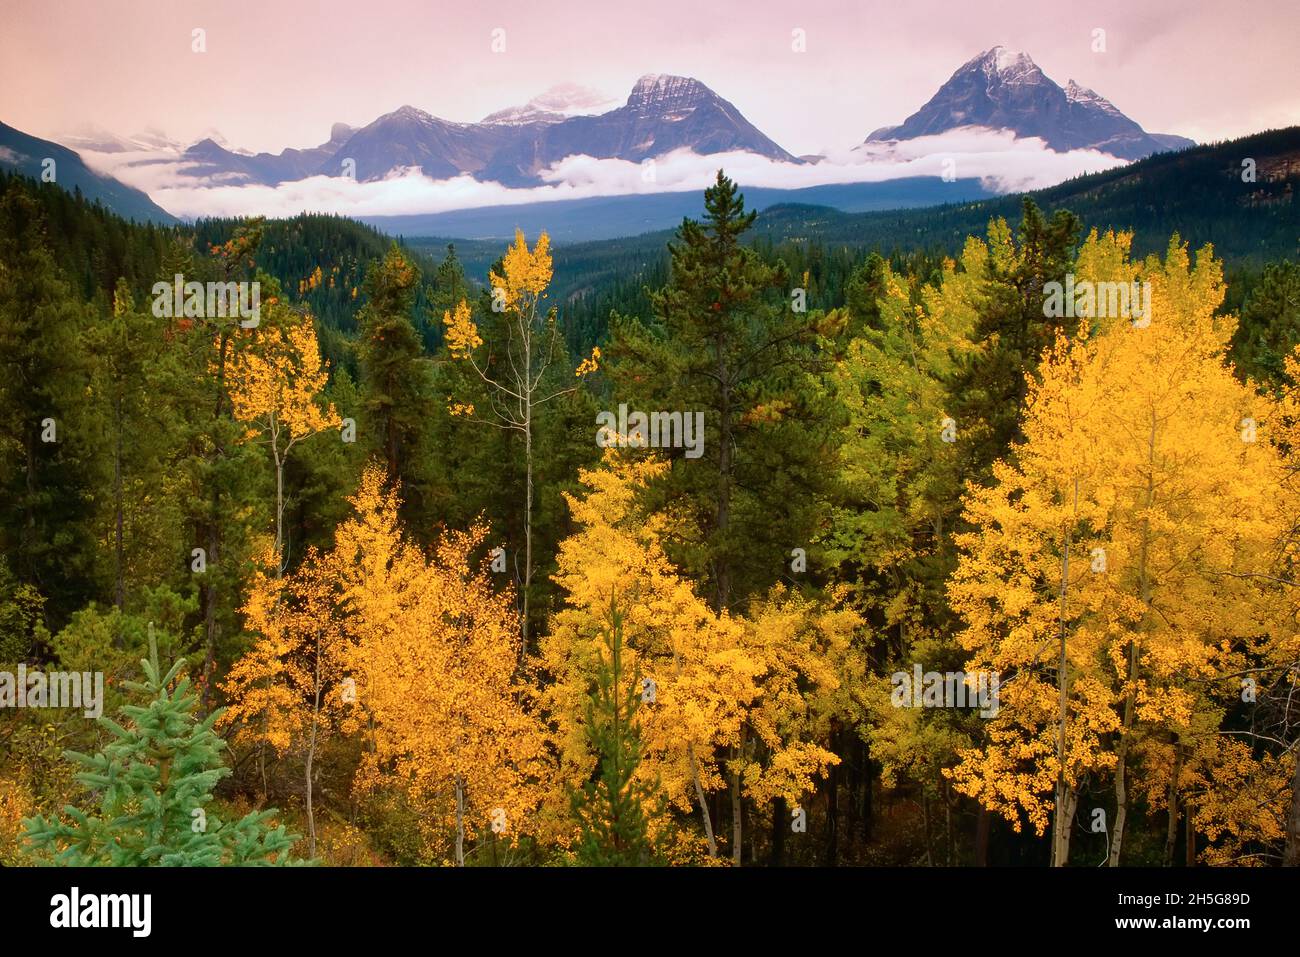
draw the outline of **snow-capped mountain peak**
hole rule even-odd
[[[1049,82],[1038,66],[1028,54],[999,46],[995,46],[966,63],[958,73],[965,71],[980,72],[989,82],[1002,85],[1033,84]]]
[[[690,77],[666,74],[645,74],[637,81],[626,103],[627,107],[642,113],[663,115],[692,109],[710,100],[716,99],[716,95],[704,84]]]
[[[596,90],[573,83],[566,83],[553,86],[521,106],[512,107],[495,112],[480,121],[485,124],[506,125],[519,125],[536,122],[555,123],[576,116],[600,115],[616,108],[621,105],[619,100],[611,98]]]
[[[130,136],[120,136],[92,124],[87,123],[57,135],[56,140],[63,145],[80,152],[120,153],[128,152],[168,151],[181,149],[183,145],[169,138],[164,132],[151,127]]]
[[[1017,75],[1038,70],[1037,66],[1032,59],[1024,52],[1011,50],[999,45],[992,48],[981,55],[980,59],[983,66],[989,71],[1004,75]]]
[[[408,104],[401,107],[379,119],[401,120],[406,122],[427,123],[434,121],[434,117],[425,111]]]
[[[996,45],[965,62],[920,109],[900,125],[880,128],[869,135],[867,141],[895,141],[935,135],[965,126],[1010,131],[1019,137],[1038,137],[1054,150],[1094,149],[1125,159],[1137,159],[1158,151],[1193,145],[1182,137],[1149,134],[1100,95],[1071,81],[1064,89],[1048,78],[1027,54]]]

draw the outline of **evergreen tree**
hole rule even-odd
[[[966,475],[985,477],[994,460],[1006,453],[1012,442],[1023,439],[1019,423],[1028,392],[1027,375],[1037,369],[1042,352],[1051,345],[1064,320],[1045,316],[1046,283],[1062,282],[1072,266],[1074,249],[1081,226],[1076,215],[1059,209],[1049,220],[1030,197],[1023,198],[1022,219],[1016,238],[1003,219],[990,222],[988,229],[989,254],[985,260],[983,299],[973,339],[979,346],[952,381],[953,414],[958,432],[958,446],[967,461]]]
[[[184,664],[183,658],[162,674],[155,642],[150,638],[150,658],[142,660],[146,681],[126,683],[128,688],[143,695],[147,704],[122,706],[123,725],[102,717],[99,722],[116,737],[94,756],[68,751],[65,756],[85,768],[77,780],[100,795],[99,814],[87,813],[71,805],[63,808],[71,823],[37,816],[25,821],[27,836],[37,855],[49,855],[56,864],[71,866],[238,866],[297,863],[288,857],[295,838],[282,826],[268,827],[275,810],[251,812],[235,823],[224,823],[207,812],[216,783],[230,773],[220,757],[226,743],[212,730],[219,711],[198,722],[195,713],[200,704],[186,677],[176,681]]]
[[[811,375],[819,360],[812,347],[823,316],[804,311],[806,287],[790,288],[786,271],[740,241],[756,220],[734,183],[720,171],[715,185],[706,190],[704,221],[684,220],[670,249],[672,274],[669,284],[653,296],[654,322],[615,319],[611,347],[614,408],[626,401],[630,409],[680,411],[685,418],[704,413],[703,449],[689,459],[681,447],[667,452],[675,464],[663,488],[667,498],[686,501],[696,530],[686,529],[670,554],[675,562],[705,582],[715,610],[731,609],[781,578],[790,548],[806,546],[817,523],[831,441],[830,417]]]
[[[204,714],[212,709],[217,673],[236,655],[239,630],[236,612],[241,605],[251,556],[259,549],[254,537],[273,520],[267,507],[270,496],[258,448],[244,441],[247,427],[235,418],[230,393],[231,365],[247,341],[235,316],[202,318],[172,317],[162,333],[182,350],[188,373],[175,376],[164,400],[186,416],[184,426],[185,451],[178,462],[179,488],[190,537],[181,556],[182,567],[198,586],[203,619],[204,664],[198,682]],[[263,237],[263,222],[253,219],[235,231],[233,238],[212,250],[213,258],[194,259],[183,247],[167,251],[165,279],[177,272],[194,281],[255,281],[266,285],[266,274],[249,275],[250,265]]]
[[[622,680],[623,618],[615,597],[611,597],[606,625],[601,628],[608,654],[597,669],[595,694],[587,702],[585,731],[587,742],[597,758],[596,776],[571,792],[571,801],[582,826],[576,852],[578,863],[587,866],[644,866],[656,863],[649,833],[647,807],[654,799],[654,787],[638,775],[643,748],[637,714],[641,701],[641,678],[639,666],[634,668],[631,682]]]
[[[94,596],[92,577],[95,550],[91,513],[101,458],[85,400],[89,365],[84,339],[88,310],[76,300],[56,266],[42,209],[22,192],[14,191],[0,199],[0,422],[0,494],[6,505],[0,513],[0,552],[9,557],[11,569],[20,580],[36,587],[47,600],[44,610],[51,630],[57,629],[71,612]]]
[[[164,335],[165,321],[137,303],[125,278],[114,289],[111,309],[103,309],[87,336],[91,364],[91,392],[103,440],[107,493],[97,496],[97,538],[110,544],[100,552],[101,576],[112,581],[112,604],[125,610],[129,594],[143,583],[163,581],[177,576],[176,556],[186,550],[182,535],[180,506],[170,482],[162,479],[184,440],[181,413],[169,399],[178,379],[187,373],[176,350]]]
[[[434,352],[442,342],[443,315],[454,309],[458,303],[471,297],[472,293],[461,262],[457,256],[454,244],[448,243],[446,255],[435,271],[433,285],[428,295],[428,314],[424,329],[426,346],[430,352]]]
[[[292,511],[287,517],[289,538],[298,544],[296,553],[301,556],[311,547],[326,548],[333,542],[333,530],[349,513],[348,496],[355,490],[363,468],[366,449],[353,432],[360,417],[360,397],[354,380],[345,368],[335,368],[325,395],[326,404],[333,405],[344,422],[343,428],[330,439],[303,444],[286,470],[286,484]]]
[[[816,348],[818,337],[841,324],[841,316],[807,310],[809,274],[791,283],[784,266],[741,242],[758,214],[747,210],[735,183],[719,171],[715,185],[705,190],[703,222],[685,219],[670,250],[672,279],[652,298],[655,322],[615,321],[610,351],[613,357],[614,407],[623,402],[646,415],[657,409],[680,413],[684,421],[703,421],[702,447],[670,449],[673,467],[656,486],[664,502],[682,502],[684,517],[669,547],[669,558],[701,582],[716,614],[732,612],[785,576],[791,549],[808,547],[822,522],[835,441],[834,414],[816,377],[823,361]],[[745,727],[729,745],[733,859],[739,862],[742,845],[742,759],[749,733]]]
[[[1300,339],[1300,264],[1286,259],[1266,266],[1258,283],[1245,301],[1233,343],[1233,355],[1242,374],[1251,376],[1270,386],[1277,386],[1285,380],[1284,361]]]
[[[431,389],[432,364],[424,353],[423,342],[411,319],[412,303],[420,277],[417,267],[394,242],[382,261],[370,265],[363,287],[366,303],[358,314],[360,337],[358,348],[362,402],[364,441],[383,457],[389,477],[400,482],[411,527],[423,534],[428,530],[424,517],[427,464],[422,450],[425,425],[433,413]]]
[[[887,275],[889,268],[884,258],[874,250],[853,273],[845,287],[844,304],[851,316],[848,331],[851,336],[857,337],[866,329],[878,330],[882,327],[878,300],[887,295]]]

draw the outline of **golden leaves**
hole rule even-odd
[[[593,346],[590,357],[582,360],[575,370],[575,377],[583,377],[598,371],[601,352],[598,346]]]
[[[791,402],[781,399],[773,399],[766,402],[761,402],[753,406],[740,420],[743,425],[769,425],[778,423],[782,421],[792,406]]]
[[[490,271],[490,281],[494,291],[500,290],[507,308],[521,309],[531,306],[542,296],[552,277],[552,262],[549,250],[549,238],[546,232],[542,232],[533,250],[529,250],[523,232],[517,229],[514,244],[507,249],[502,261],[503,276]]]
[[[555,580],[568,592],[564,608],[554,616],[551,632],[542,642],[543,665],[555,680],[542,691],[545,707],[557,726],[556,739],[565,775],[574,783],[590,772],[591,763],[582,729],[587,691],[600,654],[599,625],[613,593],[625,610],[625,668],[636,668],[656,685],[656,703],[641,710],[645,756],[640,772],[648,781],[657,779],[667,799],[684,811],[695,806],[695,780],[707,791],[723,786],[714,750],[738,742],[744,707],[755,695],[754,679],[762,668],[744,655],[741,624],[728,614],[716,615],[670,564],[659,542],[662,517],[642,517],[635,502],[646,483],[670,467],[664,460],[624,458],[611,449],[606,455],[606,467],[580,472],[586,495],[566,496],[579,531],[561,543]]]
[[[488,530],[481,524],[443,535],[428,558],[402,537],[395,490],[385,489],[382,469],[369,467],[354,500],[356,516],[341,526],[337,541],[335,572],[345,614],[344,624],[356,650],[352,660],[360,701],[373,725],[373,745],[357,775],[362,790],[383,786],[396,775],[416,801],[428,802],[459,783],[476,826],[486,826],[490,810],[502,807],[511,823],[506,837],[518,836],[539,799],[536,784],[545,757],[540,728],[530,709],[532,693],[517,672],[521,637],[510,589],[496,590],[483,566],[473,558],[485,546]]]
[[[484,343],[473,320],[469,304],[463,299],[454,307],[454,311],[445,311],[443,320],[445,328],[444,335],[445,341],[452,356],[456,358],[464,358]]]
[[[235,729],[235,739],[248,745],[267,745],[280,755],[307,747],[310,734],[320,738],[334,730],[347,729],[347,709],[337,694],[326,693],[345,678],[348,654],[343,628],[336,611],[328,560],[313,549],[307,554],[299,571],[282,579],[259,571],[254,577],[243,611],[247,628],[258,637],[254,647],[234,664],[222,687],[232,701],[219,723]]]
[[[341,420],[332,406],[321,407],[319,400],[328,380],[328,372],[322,361],[311,315],[276,309],[270,320],[256,330],[249,330],[232,357],[228,369],[232,407],[236,419],[253,424],[282,450],[294,441],[339,425]]]
[[[585,495],[566,495],[578,531],[560,544],[556,581],[566,592],[565,606],[553,617],[551,633],[542,641],[543,665],[554,679],[541,693],[555,727],[563,772],[574,782],[591,772],[582,729],[586,694],[600,655],[599,627],[611,593],[624,609],[625,667],[654,682],[656,699],[639,711],[645,751],[640,774],[659,785],[668,801],[682,811],[698,810],[697,784],[705,793],[726,787],[724,772],[739,773],[745,794],[764,805],[779,795],[796,802],[838,758],[822,746],[832,715],[852,712],[848,676],[865,668],[852,649],[852,635],[861,620],[835,602],[818,603],[781,589],[753,605],[747,618],[713,610],[668,559],[662,545],[669,519],[661,514],[645,515],[637,502],[646,486],[670,467],[664,459],[626,457],[610,449],[601,468],[581,471]],[[736,755],[724,765],[719,756],[733,749]]]
[[[265,744],[280,753],[303,747],[309,730],[366,733],[370,739],[354,784],[362,791],[391,787],[395,781],[427,813],[431,830],[452,828],[444,796],[459,786],[466,803],[469,835],[488,825],[490,813],[500,808],[508,820],[507,841],[527,831],[529,817],[538,805],[546,757],[540,724],[532,712],[533,691],[518,671],[520,638],[511,590],[496,591],[478,555],[489,533],[480,522],[466,531],[445,533],[428,557],[405,538],[398,516],[399,498],[380,466],[366,468],[352,502],[354,514],[337,528],[334,547],[327,553],[309,552],[299,570],[283,579],[258,574],[244,609],[246,624],[259,640],[232,669],[226,688],[234,703],[223,719],[244,742]]]
[[[1184,245],[1172,242],[1164,262],[1152,257],[1139,267],[1128,262],[1130,235],[1092,233],[1079,256],[1078,281],[1127,282],[1139,276],[1152,286],[1150,322],[1111,321],[1073,338],[1060,337],[1033,381],[1022,427],[1025,437],[1011,461],[996,465],[994,486],[969,490],[964,518],[976,530],[956,537],[963,554],[948,586],[949,603],[967,625],[959,637],[973,664],[1003,672],[1002,705],[982,748],[968,751],[951,775],[958,789],[1014,820],[1021,811],[1040,832],[1046,824],[1056,772],[1056,675],[1061,629],[1065,629],[1069,682],[1065,775],[1071,782],[1115,768],[1119,749],[1154,739],[1215,734],[1203,717],[1218,708],[1205,681],[1220,672],[1219,638],[1267,622],[1274,613],[1257,577],[1268,572],[1285,519],[1278,500],[1280,461],[1269,441],[1245,441],[1238,423],[1245,413],[1269,420],[1269,401],[1235,379],[1223,353],[1232,324],[1213,315],[1223,296],[1220,266],[1206,250],[1193,265]],[[1064,558],[1065,542],[1071,544],[1068,578]]]

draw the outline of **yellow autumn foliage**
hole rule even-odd
[[[515,243],[508,248],[502,260],[502,274],[489,272],[490,282],[494,292],[500,290],[503,295],[505,308],[522,311],[536,303],[537,299],[543,296],[553,274],[552,260],[549,251],[549,235],[543,231],[530,252],[522,230],[516,230]]]
[[[699,811],[699,797],[725,786],[716,750],[738,745],[746,710],[758,692],[756,680],[762,668],[745,653],[743,624],[728,614],[717,615],[668,561],[660,541],[664,519],[658,515],[642,516],[635,500],[646,485],[670,466],[664,460],[623,458],[610,449],[603,467],[580,472],[585,495],[565,494],[578,532],[560,543],[555,579],[567,597],[541,644],[542,666],[552,679],[541,692],[544,707],[555,728],[554,739],[561,760],[559,789],[565,781],[576,784],[590,774],[595,760],[586,747],[582,718],[600,654],[600,621],[612,594],[624,609],[625,669],[636,668],[655,688],[653,703],[647,701],[639,712],[645,753],[638,773],[648,780],[657,780],[667,801],[683,812]]]
[[[1281,521],[1276,494],[1280,462],[1265,433],[1271,402],[1236,379],[1223,359],[1235,322],[1215,314],[1224,294],[1220,264],[1205,249],[1193,264],[1185,246],[1172,241],[1163,261],[1153,256],[1138,266],[1127,261],[1130,236],[1092,234],[1080,254],[1078,280],[1125,281],[1135,276],[1151,284],[1151,312],[1145,323],[1119,319],[1083,320],[1073,336],[1059,338],[1030,387],[1023,443],[994,468],[995,485],[969,490],[964,513],[973,530],[956,538],[963,555],[949,585],[950,604],[966,623],[959,640],[971,655],[968,667],[1001,673],[1001,707],[983,746],[965,750],[951,776],[957,788],[1019,826],[1024,819],[1040,834],[1048,825],[1057,773],[1059,634],[1066,631],[1068,701],[1063,773],[1072,788],[1107,779],[1133,789],[1146,743],[1175,737],[1193,749],[1218,725],[1213,679],[1224,671],[1222,651],[1268,613],[1256,576],[1267,570]],[[1170,782],[1148,780],[1162,765],[1153,761],[1146,785],[1157,792]],[[1063,585],[1063,554],[1069,541],[1071,560]],[[1260,422],[1258,433],[1244,430],[1245,421]]]
[[[283,309],[274,309],[272,318],[254,329],[240,331],[246,340],[234,354],[227,370],[232,408],[237,419],[252,424],[270,440],[283,448],[302,438],[339,425],[340,419],[331,405],[322,406],[320,399],[328,380],[328,373],[321,358],[313,321],[310,315]]]
[[[517,671],[520,636],[511,592],[494,592],[486,569],[472,560],[488,535],[485,525],[443,535],[428,559],[401,534],[396,490],[385,488],[383,469],[368,467],[353,502],[356,515],[340,526],[333,558],[360,706],[367,718],[370,744],[358,773],[357,786],[362,792],[397,785],[427,812],[422,824],[432,841],[462,829],[468,839],[492,831],[509,843],[536,827],[530,820],[541,799],[539,780],[546,776],[546,753],[529,683]]]

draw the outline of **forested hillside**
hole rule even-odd
[[[104,723],[33,697],[0,724],[0,862],[379,865],[760,864],[1273,865],[1300,861],[1300,749],[1296,735],[1300,305],[1291,168],[1260,164],[1253,189],[1241,185],[1237,145],[1157,158],[1030,197],[918,213],[845,216],[779,208],[757,216],[724,173],[672,236],[552,249],[545,233],[500,246],[397,242],[334,216],[137,227],[53,188],[0,176],[0,672],[102,673]],[[257,284],[257,313],[213,314],[184,282]],[[1295,145],[1295,130],[1241,141],[1277,157]]]
[[[1028,194],[1043,210],[1069,209],[1089,228],[1133,231],[1137,255],[1162,251],[1163,239],[1177,232],[1194,248],[1211,242],[1230,275],[1229,302],[1236,309],[1265,263],[1300,255],[1300,207],[1293,198],[1300,187],[1300,126],[1160,155],[1106,172],[1080,177]],[[843,256],[856,261],[871,250],[893,258],[923,251],[934,257],[958,255],[969,235],[979,235],[991,218],[1016,219],[1022,197],[1010,194],[1001,198],[933,207],[854,214],[823,206],[781,204],[764,208],[748,240],[785,258],[797,273],[821,260]],[[620,239],[557,246],[554,291],[578,348],[603,339],[611,308],[644,309],[644,287],[656,288],[665,279],[671,230]],[[494,254],[490,244],[456,242],[475,276],[488,267]],[[410,238],[412,248],[440,252],[449,240]],[[826,288],[832,302],[843,295],[841,286]]]

